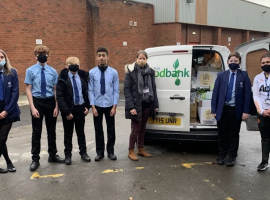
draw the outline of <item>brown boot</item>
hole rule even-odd
[[[137,155],[149,158],[152,157],[151,154],[147,153],[144,149],[145,148],[138,148]]]
[[[128,156],[131,160],[136,161],[138,161],[138,158],[135,153],[134,150],[129,150],[129,155]]]

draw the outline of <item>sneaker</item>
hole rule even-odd
[[[257,166],[257,171],[262,171],[266,170],[269,166],[268,161],[262,160],[262,161],[258,167]]]
[[[217,158],[217,164],[220,165],[224,165],[226,160],[226,157],[221,157],[221,156]]]
[[[226,164],[227,167],[233,167],[234,166],[236,162],[236,158],[234,157],[229,157]]]

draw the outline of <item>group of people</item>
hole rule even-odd
[[[41,138],[43,119],[44,117],[47,130],[48,150],[48,162],[63,163],[70,166],[72,163],[72,141],[74,126],[77,136],[81,159],[86,162],[92,161],[87,152],[85,134],[84,130],[85,124],[85,118],[92,107],[92,111],[95,130],[96,150],[97,155],[94,161],[101,161],[104,157],[105,145],[103,127],[103,115],[105,115],[107,127],[107,137],[108,139],[106,147],[109,159],[113,160],[117,160],[114,150],[115,140],[115,117],[119,96],[119,80],[117,71],[106,64],[109,58],[107,49],[103,47],[99,47],[96,52],[96,58],[99,65],[87,72],[81,69],[78,57],[69,57],[66,61],[66,67],[57,74],[56,70],[47,64],[47,60],[51,57],[49,48],[43,45],[39,45],[34,50],[34,56],[37,61],[37,63],[27,69],[25,78],[26,90],[30,108],[32,124],[32,162],[30,166],[30,171],[35,171],[40,165]],[[129,157],[133,160],[138,160],[134,151],[136,141],[138,145],[138,150],[137,154],[146,157],[152,157],[144,149],[144,132],[148,117],[151,116],[155,119],[155,112],[158,108],[158,103],[155,82],[154,80],[155,76],[154,70],[149,67],[147,63],[148,54],[144,51],[139,51],[137,55],[137,60],[132,67],[128,68],[125,84],[125,96],[127,100],[126,107],[126,118],[132,121],[129,150]],[[9,158],[6,143],[13,122],[20,121],[20,111],[17,103],[19,96],[19,85],[17,72],[15,68],[12,68],[6,53],[0,49],[0,156],[3,155],[7,164],[7,169],[0,168],[0,173],[14,172],[17,170]],[[65,158],[61,158],[57,153],[56,140],[56,121],[60,110],[61,114],[64,131]]]
[[[246,71],[239,70],[241,63],[241,57],[239,53],[234,52],[229,55],[227,63],[230,69],[219,73],[216,79],[212,97],[211,108],[212,114],[216,117],[218,130],[219,157],[217,158],[217,162],[220,166],[225,164],[229,167],[233,167],[235,165],[239,144],[239,135],[241,126],[241,122],[246,120],[249,118],[251,98],[253,92],[253,98],[257,111],[258,124],[261,135],[262,159],[261,163],[257,167],[257,171],[263,171],[269,167],[268,163],[270,148],[270,82],[269,78],[270,70],[270,53],[263,55],[260,60],[262,72],[255,77],[253,83],[253,89],[251,89],[251,82]]]

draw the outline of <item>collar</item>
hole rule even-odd
[[[1,71],[0,69],[0,72],[4,73],[4,66]]]
[[[37,64],[40,68],[44,68],[43,67],[38,61]],[[44,67],[46,70],[47,66],[47,63],[45,63]]]
[[[237,70],[234,72],[233,72],[230,70],[229,69],[230,73],[230,77],[232,74],[233,73],[235,73],[235,75],[237,75],[237,71],[239,70]]]
[[[69,78],[73,78],[73,76],[75,76],[76,79],[78,76],[78,72],[74,75],[69,71],[68,74]]]

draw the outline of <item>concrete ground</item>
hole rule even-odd
[[[63,164],[54,164],[48,163],[46,132],[45,126],[42,137],[41,158],[41,165],[35,173],[29,171],[31,160],[31,124],[28,105],[21,106],[22,116],[22,121],[14,124],[7,143],[10,156],[17,169],[17,173],[0,174],[0,200],[47,200],[52,199],[75,200],[163,200],[171,199],[196,200],[259,200],[270,199],[270,174],[269,170],[260,173],[255,170],[261,160],[260,137],[259,132],[246,132],[245,123],[242,124],[239,154],[236,166],[232,168],[218,165],[214,163],[217,156],[216,144],[202,143],[179,144],[179,143],[152,142],[146,146],[146,150],[153,154],[153,158],[141,158],[137,162],[127,159],[130,128],[130,121],[125,119],[123,102],[121,101],[117,111],[116,124],[116,130],[117,136],[115,148],[115,153],[118,157],[118,161],[112,161],[107,158],[99,162],[92,161],[96,155],[95,146],[93,120],[91,114],[87,115],[85,129],[88,152],[92,159],[90,163],[83,162],[79,155],[76,135],[74,132],[73,145],[73,163],[70,167]],[[57,140],[58,154],[63,157],[63,129],[60,116],[58,117],[57,130]],[[4,159],[0,158],[0,166],[5,167]],[[19,103],[23,103],[23,97],[20,97]]]

